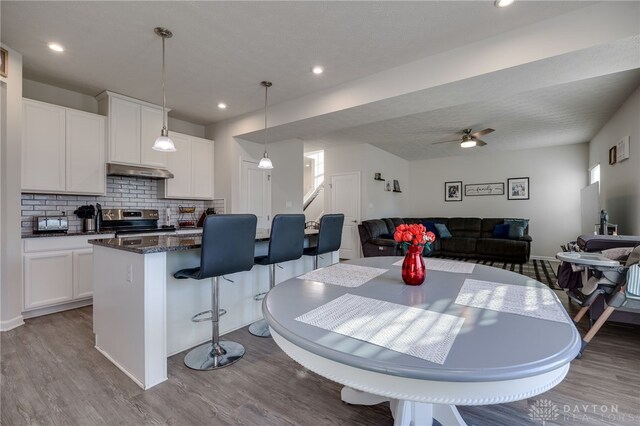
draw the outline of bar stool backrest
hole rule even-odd
[[[252,214],[228,214],[226,215],[210,215],[205,218],[202,240],[200,272],[201,278],[217,277],[228,274],[251,270],[254,264],[255,244],[257,217]]]
[[[338,250],[341,245],[342,230],[344,222],[344,214],[328,214],[321,217],[317,244],[316,254],[323,254],[332,252]]]
[[[279,263],[287,261],[299,259],[303,254],[304,238],[305,218],[303,214],[279,214],[274,216],[270,235],[269,248],[267,259],[269,264]]]

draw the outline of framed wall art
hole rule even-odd
[[[0,47],[0,76],[5,77],[5,79],[8,75],[8,51],[5,49]]]
[[[504,195],[504,182],[498,183],[489,183],[473,184],[469,184],[465,185],[465,196],[472,196],[495,195]]]
[[[462,181],[454,181],[452,182],[445,182],[445,201],[462,201]]]
[[[616,163],[617,161],[616,145],[609,149],[609,164],[612,165]]]
[[[616,162],[620,162],[625,160],[629,158],[630,154],[629,152],[630,138],[628,135],[617,142],[616,147]]]
[[[508,200],[528,200],[530,196],[529,177],[519,177],[517,178],[509,178],[507,182],[508,196]]]

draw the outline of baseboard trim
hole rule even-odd
[[[554,257],[546,256],[530,256],[530,259],[537,260],[543,260],[548,261],[559,262],[559,260]]]
[[[20,315],[12,319],[3,321],[0,321],[0,331],[3,332],[11,330],[20,326],[24,325],[24,319],[22,315]]]
[[[32,310],[22,312],[22,318],[27,319],[42,316],[64,311],[78,308],[90,305],[92,305],[93,301],[92,298],[87,298],[89,299],[80,300],[58,305],[34,309]]]

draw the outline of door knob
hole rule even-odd
[[[357,220],[353,220],[353,223],[357,223]]]

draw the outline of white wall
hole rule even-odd
[[[332,174],[359,171],[361,175],[361,220],[374,219],[384,217],[404,216],[408,209],[409,171],[409,162],[401,158],[368,144],[358,144],[339,147],[333,147],[325,150],[325,181],[328,182]],[[376,172],[380,172],[384,179],[399,181],[402,193],[389,192],[384,190],[385,182],[373,180]],[[330,204],[330,190],[326,190],[325,195],[325,205],[328,212]]]
[[[0,112],[2,116],[2,124],[0,158],[0,330],[7,330],[23,324],[21,313],[22,309],[22,268],[21,245],[21,229],[20,225],[21,215],[20,203],[21,175],[22,106],[22,55],[6,46],[2,45],[8,52],[8,78],[0,77],[1,84],[5,85],[6,105],[2,105]]]
[[[530,219],[530,234],[532,238],[532,256],[553,257],[560,249],[559,245],[574,240],[580,233],[581,224],[580,203],[580,189],[587,185],[588,144],[571,145],[531,150],[417,161],[410,162],[410,207],[408,216],[415,217],[433,216],[456,217],[514,217]],[[463,202],[444,202],[444,183],[448,181],[461,181],[465,184],[500,182],[505,182],[505,196],[487,196],[463,197]],[[530,200],[508,200],[506,193],[507,177],[530,177]]]
[[[32,80],[23,79],[23,96],[27,98],[88,112],[98,114],[98,103],[95,97]],[[197,137],[205,138],[205,126],[178,119],[168,116],[168,127],[170,131],[174,131]]]
[[[608,211],[611,223],[618,223],[618,230],[620,234],[633,235],[640,235],[640,87],[635,91],[597,134],[589,145],[589,163],[590,167],[600,162],[601,177],[600,184],[600,204],[602,208]],[[630,136],[630,158],[614,165],[608,165],[608,157],[609,149],[625,136]]]

